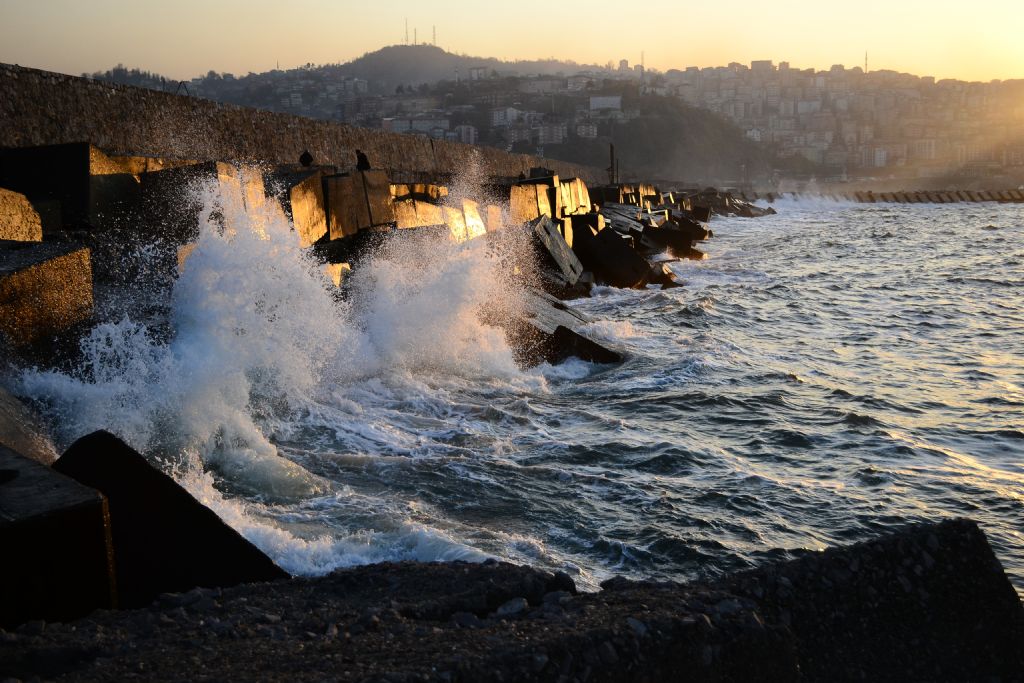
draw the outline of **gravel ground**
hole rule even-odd
[[[327,576],[164,595],[147,609],[100,612],[70,624],[25,623],[13,632],[0,632],[0,679],[79,681],[203,681],[236,680],[286,681],[491,681],[968,680],[1024,681],[1024,610],[978,528],[971,522],[956,521],[918,527],[882,540],[819,553],[738,575],[713,585],[654,584],[613,579],[598,593],[577,594],[570,578],[503,563],[383,564],[339,571]]]

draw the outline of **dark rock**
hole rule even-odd
[[[503,618],[517,616],[524,612],[528,607],[528,603],[526,599],[521,597],[517,597],[510,600],[503,604],[495,611],[495,615],[499,618]]]
[[[148,604],[161,593],[186,591],[197,586],[229,586],[245,582],[271,581],[289,576],[260,551],[180,487],[169,477],[151,466],[144,458],[110,433],[100,431],[77,440],[54,465],[54,469],[102,492],[108,498],[119,602],[123,606],[140,606]]]

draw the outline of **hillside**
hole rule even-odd
[[[474,68],[484,68],[501,76],[512,75],[551,75],[561,73],[568,75],[587,69],[596,69],[600,67],[550,59],[507,62],[498,59],[454,54],[432,45],[397,45],[383,48],[341,65],[320,67],[342,76],[361,78],[390,90],[399,85],[416,85],[444,80],[456,80],[456,72],[463,78],[467,78],[470,70]]]

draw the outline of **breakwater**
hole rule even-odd
[[[113,155],[208,161],[220,159],[295,164],[305,150],[320,164],[352,159],[359,148],[373,160],[373,164],[397,177],[444,177],[460,173],[470,162],[478,164],[485,175],[513,178],[542,164],[565,177],[580,177],[593,183],[606,174],[598,169],[439,140],[410,136],[216,103],[207,100],[118,85],[0,63],[0,147],[21,147],[90,142]]]

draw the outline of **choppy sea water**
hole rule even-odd
[[[481,248],[418,244],[392,249],[361,269],[348,302],[338,302],[272,218],[251,218],[258,234],[225,236],[208,229],[174,292],[171,311],[175,337],[163,342],[130,318],[98,328],[84,343],[89,363],[73,375],[26,370],[17,385],[50,413],[60,447],[94,428],[108,428],[171,469],[183,484],[291,572],[308,575],[380,560],[504,559],[567,571],[587,588],[614,574],[682,580],[702,578],[861,539],[920,520],[967,516],[981,523],[1019,592],[1024,591],[1024,205],[870,205],[782,202],[773,218],[714,220],[708,260],[672,265],[686,287],[669,291],[596,289],[593,297],[572,304],[596,320],[590,332],[627,352],[622,365],[598,366],[576,361],[524,371],[517,369],[499,331],[479,323],[476,311],[496,298],[515,296]]]

